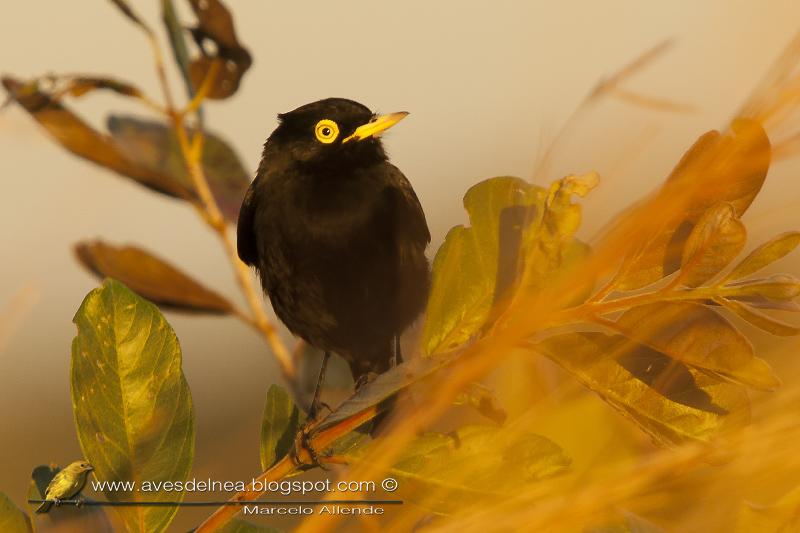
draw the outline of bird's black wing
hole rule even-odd
[[[392,207],[392,211],[397,217],[396,223],[399,228],[410,237],[413,242],[421,244],[423,247],[429,243],[431,239],[424,212],[418,198],[409,181],[395,165],[390,165],[389,185],[387,189]]]
[[[239,214],[237,226],[237,247],[239,258],[245,263],[251,266],[258,264],[258,251],[254,225],[254,221],[257,204],[256,186],[259,180],[258,175],[248,189],[245,195]]]

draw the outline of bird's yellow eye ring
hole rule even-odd
[[[326,119],[318,121],[315,127],[315,133],[317,140],[325,144],[329,144],[335,141],[339,134],[339,130],[338,125],[333,120]]]

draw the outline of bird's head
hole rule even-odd
[[[89,472],[93,470],[93,466],[89,462],[81,460],[82,461],[76,461],[69,464],[65,469],[73,473],[77,474],[85,472]]]
[[[275,164],[279,159],[288,165],[296,165],[314,168],[331,168],[370,164],[386,160],[386,156],[379,138],[380,134],[404,118],[409,113],[401,112],[384,115],[376,115],[365,106],[355,101],[339,98],[329,98],[304,105],[287,113],[279,114],[280,124],[266,142],[264,156]]]

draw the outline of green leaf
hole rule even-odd
[[[200,284],[187,275],[161,259],[140,248],[133,246],[116,247],[98,240],[91,242],[82,242],[75,245],[76,256],[83,265],[102,279],[108,277],[119,280],[141,296],[158,304],[161,308],[218,314],[229,314],[233,312],[233,305],[224,297]]]
[[[741,251],[745,244],[747,235],[745,227],[737,217],[733,205],[729,203],[720,203],[712,207],[701,217],[688,237],[684,248],[678,280],[687,286],[694,287],[700,286],[721,272]]]
[[[135,156],[131,158],[114,140],[93,128],[45,92],[41,91],[37,84],[25,84],[11,77],[3,77],[2,82],[9,95],[19,104],[61,145],[74,154],[132,179],[140,184],[160,193],[194,202],[196,197],[192,187],[185,181],[181,183],[169,174],[161,173],[140,163]]]
[[[429,354],[460,345],[476,334],[489,316],[494,298],[499,263],[501,232],[501,217],[513,216],[517,225],[525,223],[527,209],[544,205],[545,191],[518,178],[508,177],[498,177],[479,183],[468,190],[464,198],[464,205],[469,215],[471,227],[457,226],[451,229],[437,253],[433,262],[432,281],[422,339],[423,352]],[[511,270],[516,271],[517,265],[514,259]]]
[[[172,0],[162,0],[162,19],[168,35],[175,62],[178,67],[184,81],[187,91],[190,98],[194,97],[195,92],[195,88],[192,83],[189,72],[189,67],[190,61],[183,28],[179,20]],[[202,114],[202,107],[198,111]]]
[[[173,130],[165,123],[141,119],[136,117],[111,115],[108,119],[108,129],[121,150],[131,159],[154,172],[170,176],[184,187],[193,188],[192,181],[180,151],[178,140]],[[208,132],[204,132],[202,162],[206,178],[222,212],[229,221],[236,222],[241,204],[250,182],[249,176],[235,150],[220,137]]]
[[[173,330],[155,306],[141,298],[117,281],[109,280],[86,296],[74,319],[79,331],[72,344],[71,387],[74,415],[81,448],[86,458],[94,466],[97,479],[101,481],[134,481],[140,489],[143,482],[185,481],[190,471],[194,453],[195,426],[191,395],[181,367],[181,350]],[[178,510],[175,506],[159,507],[120,507],[116,509],[130,531],[160,532],[166,528]],[[109,501],[153,500],[158,501],[182,500],[184,493],[161,490],[146,492],[104,491]]]
[[[760,270],[770,264],[785,256],[796,248],[800,243],[800,232],[795,231],[782,234],[763,244],[754,250],[744,259],[725,277],[725,281],[740,279],[750,275]]]
[[[634,290],[651,284],[680,269],[687,239],[697,222],[710,207],[721,202],[730,202],[739,218],[743,215],[762,187],[770,164],[771,154],[770,142],[763,128],[758,122],[747,119],[736,119],[731,126],[731,132],[723,136],[713,130],[700,137],[686,153],[670,175],[652,205],[653,209],[662,210],[665,220],[658,232],[645,236],[633,243],[624,263],[624,269],[617,282],[617,287],[622,290]]]
[[[646,345],[672,358],[697,368],[706,369],[733,381],[764,390],[773,390],[779,386],[780,382],[766,362],[756,356],[749,340],[723,317],[704,305],[680,302],[660,302],[630,309],[617,320],[615,327],[629,338]]]
[[[432,485],[444,491],[437,495],[451,507],[462,505],[474,505],[477,497],[508,497],[535,481],[551,477],[564,471],[570,464],[570,460],[556,444],[543,436],[502,429],[492,426],[463,426],[453,433],[426,433],[412,441],[388,472],[404,479],[407,483]],[[349,457],[356,462],[367,453],[369,446],[359,448]],[[414,499],[415,494],[422,494],[423,501],[431,495],[432,491],[420,491],[408,490],[408,497]]]
[[[288,393],[278,385],[272,385],[268,390],[262,419],[260,455],[262,470],[266,470],[291,451],[294,441],[299,429],[306,419],[306,414],[294,404]]]
[[[628,417],[662,444],[681,444],[688,441],[710,442],[729,428],[741,428],[749,419],[749,401],[743,387],[721,381],[717,378],[683,365],[653,350],[618,335],[611,336],[600,333],[569,333],[551,337],[535,345],[536,349],[573,374],[578,380],[612,406]]]
[[[568,176],[552,184],[547,191],[518,178],[508,177],[493,178],[479,183],[469,189],[464,198],[464,205],[469,215],[470,227],[457,226],[450,230],[433,263],[432,283],[422,337],[423,352],[428,355],[463,344],[499,317],[511,302],[518,287],[534,293],[555,282],[555,277],[564,275],[588,254],[588,246],[573,237],[581,221],[581,207],[571,201],[574,195],[584,196],[598,183],[597,175],[593,173],[583,176]],[[588,279],[576,294],[587,294],[593,281]]]
[[[13,504],[6,494],[0,492],[0,531],[7,533],[28,533],[32,532],[32,525],[28,516]]]

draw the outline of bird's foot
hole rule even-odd
[[[317,466],[325,470],[328,470],[319,459],[319,454],[311,442],[311,431],[316,421],[310,418],[300,429],[296,437],[294,447],[292,453],[292,459],[297,466],[306,466],[313,467]]]
[[[60,498],[53,498],[53,502],[56,507],[58,507],[60,506],[62,502]]]
[[[375,379],[379,375],[373,372],[369,372],[359,376],[355,383],[355,389],[357,393],[361,388],[369,383]]]
[[[75,504],[76,508],[80,508],[84,505],[86,501],[84,497],[80,496],[79,496],[75,498]]]

